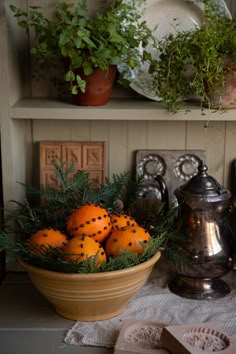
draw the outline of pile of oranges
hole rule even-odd
[[[136,221],[128,215],[124,214],[109,214],[107,210],[99,205],[92,203],[87,203],[77,208],[66,220],[66,231],[63,233],[59,230],[51,228],[40,230],[33,234],[27,241],[28,245],[35,254],[42,255],[50,247],[62,249],[65,256],[65,260],[73,260],[79,263],[91,257],[96,257],[98,267],[105,262],[111,257],[119,257],[121,250],[130,251],[140,254],[143,252],[143,244],[147,244],[150,238],[150,234],[145,229],[138,225]]]

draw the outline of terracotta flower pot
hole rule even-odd
[[[134,297],[144,284],[148,278],[155,264],[160,259],[160,251],[150,259],[145,262],[135,266],[121,270],[108,272],[81,274],[72,274],[50,271],[33,266],[20,260],[18,261],[25,269],[28,273],[34,285],[37,289],[55,308],[58,314],[69,319],[85,321],[93,321],[111,318],[121,313],[127,307],[128,301]]]
[[[117,70],[116,66],[110,66],[107,72],[98,68],[94,69],[92,74],[87,76],[81,71],[78,72],[81,78],[86,81],[86,88],[85,93],[79,92],[74,98],[75,103],[79,105],[88,106],[99,106],[107,104],[110,98],[112,92],[112,88],[115,80]]]
[[[221,109],[231,109],[236,108],[236,73],[232,71],[232,70],[236,71],[236,59],[234,58],[226,58],[224,68],[225,66],[225,71],[224,86],[220,92],[211,92],[209,93],[209,97],[211,105],[212,108]]]

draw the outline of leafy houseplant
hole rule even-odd
[[[32,54],[37,56],[38,61],[45,68],[45,64],[50,64],[53,68],[58,60],[62,63],[65,69],[65,73],[64,80],[71,83],[71,93],[76,96],[80,91],[84,94],[87,90],[86,83],[86,78],[98,69],[105,73],[105,79],[109,74],[109,67],[114,67],[125,62],[128,68],[133,68],[139,65],[141,60],[151,60],[151,55],[145,52],[142,57],[137,47],[142,43],[143,48],[153,41],[152,34],[144,22],[140,21],[141,16],[138,9],[141,3],[145,2],[145,0],[122,0],[108,1],[104,9],[93,17],[89,15],[87,4],[87,0],[81,0],[76,4],[72,5],[65,2],[60,2],[55,5],[55,9],[56,13],[54,18],[50,20],[46,18],[39,7],[30,6],[28,12],[11,5],[10,7],[18,21],[18,25],[28,31],[32,29],[34,33],[34,42],[31,51]],[[109,81],[114,81],[115,73],[113,72],[112,77]]]
[[[203,0],[205,9],[202,21],[202,26],[191,31],[179,32],[168,35],[158,43],[158,47],[160,54],[160,59],[152,69],[156,84],[157,92],[170,111],[176,112],[182,105],[183,99],[192,97],[199,98],[202,109],[205,106],[216,109],[233,108],[236,97],[232,98],[226,97],[228,102],[224,102],[224,96],[229,94],[226,79],[228,75],[232,81],[236,72],[236,68],[234,60],[236,53],[236,18],[232,19],[228,17],[217,8],[212,0]]]

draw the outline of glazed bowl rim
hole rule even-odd
[[[124,269],[104,272],[92,273],[66,273],[54,271],[38,267],[30,264],[23,260],[19,258],[17,260],[18,262],[27,272],[32,273],[39,274],[59,279],[65,278],[68,279],[75,279],[79,280],[88,279],[92,280],[107,279],[114,277],[116,275],[126,275],[134,273],[139,270],[142,270],[142,268],[149,268],[147,267],[153,265],[161,258],[161,251],[157,251],[151,258],[141,263]]]

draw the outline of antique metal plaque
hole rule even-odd
[[[59,187],[59,183],[55,175],[54,170],[52,163],[53,160],[61,160],[68,165],[73,161],[75,165],[75,171],[82,170],[88,172],[89,178],[94,185],[98,185],[104,182],[104,142],[56,142],[44,141],[40,143],[40,185],[45,186],[50,186]]]
[[[141,189],[139,195],[140,198],[149,199],[162,199],[160,186],[156,179],[158,175],[162,177],[168,188],[169,200],[170,205],[176,205],[176,199],[174,195],[174,192],[176,188],[185,183],[197,173],[200,160],[206,160],[206,152],[203,150],[138,150],[136,153],[136,176],[144,176],[144,181]]]

